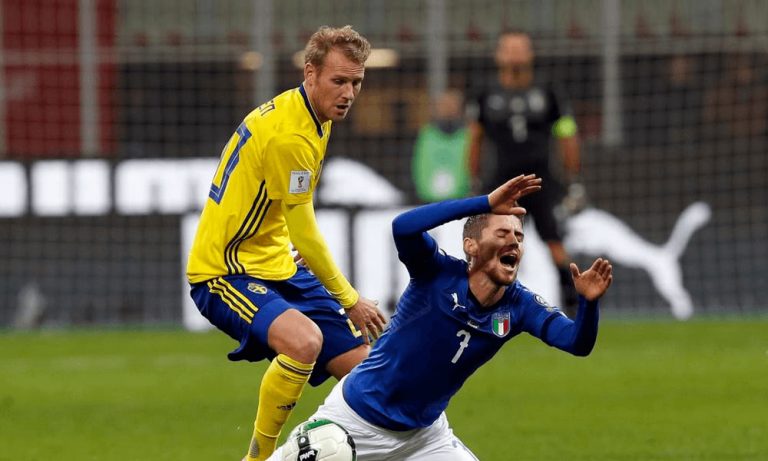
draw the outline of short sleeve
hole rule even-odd
[[[305,203],[312,200],[312,196],[317,179],[319,162],[315,158],[314,151],[311,145],[300,136],[288,136],[286,137],[276,137],[266,146],[263,163],[264,174],[269,198],[273,200],[281,200],[289,204],[296,204]]]

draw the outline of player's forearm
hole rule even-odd
[[[436,242],[426,231],[450,221],[468,216],[489,212],[490,208],[487,195],[469,198],[445,201],[422,206],[401,214],[394,219],[392,226],[395,243],[399,258],[409,269],[412,275],[429,266],[429,262],[433,259],[438,249]]]
[[[580,150],[578,136],[574,135],[569,137],[559,138],[559,146],[561,154],[563,158],[563,163],[566,171],[571,177],[578,175],[580,171]]]
[[[543,340],[548,344],[575,355],[580,356],[585,356],[592,352],[597,337],[599,317],[598,301],[588,301],[579,295],[579,308],[576,318],[572,321],[560,315],[554,317],[543,333]]]
[[[290,206],[282,205],[292,243],[304,259],[309,267],[329,292],[345,307],[350,307],[358,301],[359,295],[346,278],[335,263],[325,241],[320,232],[315,219],[314,210],[311,203]]]
[[[418,207],[398,215],[393,221],[392,228],[395,239],[421,234],[426,231],[448,222],[477,214],[488,213],[491,209],[486,195],[463,199],[449,200],[430,204]]]
[[[478,123],[474,122],[469,125],[469,134],[467,167],[471,177],[475,179],[479,178],[480,172],[480,165],[482,150],[482,139],[483,133],[482,128]]]

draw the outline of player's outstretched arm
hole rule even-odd
[[[386,321],[376,302],[361,297],[348,282],[335,263],[316,223],[313,206],[311,202],[295,205],[281,204],[291,238],[297,252],[294,260],[308,266],[333,296],[344,306],[351,321],[362,333],[366,344],[370,344],[369,334],[375,338],[383,331]]]
[[[564,316],[559,315],[552,318],[541,336],[546,343],[577,356],[585,356],[590,354],[596,342],[599,318],[598,305],[598,299],[605,294],[612,281],[612,266],[607,259],[598,258],[589,269],[581,273],[575,264],[571,264],[570,268],[576,289],[580,296],[579,307],[576,319],[572,321]]]
[[[612,282],[612,266],[607,259],[599,258],[593,262],[592,267],[581,273],[575,263],[571,263],[570,268],[576,291],[588,301],[595,301],[601,297],[605,293]]]
[[[489,194],[488,199],[492,214],[523,216],[527,211],[518,205],[517,201],[522,197],[535,192],[541,189],[542,178],[537,178],[535,174],[521,175],[511,179],[497,188]]]

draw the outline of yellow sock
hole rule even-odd
[[[279,354],[271,363],[264,375],[261,382],[259,396],[259,404],[254,425],[254,431],[246,461],[261,461],[267,459],[276,448],[276,443],[282,428],[299,398],[305,385],[310,377],[314,364],[306,364],[296,361],[285,355]]]

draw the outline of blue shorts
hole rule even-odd
[[[263,280],[245,275],[230,275],[191,285],[191,295],[202,315],[218,328],[240,343],[239,347],[227,355],[232,361],[245,360],[254,362],[274,358],[277,354],[268,347],[268,330],[273,321],[288,309],[297,309],[317,324],[323,335],[323,345],[309,382],[313,387],[323,383],[330,375],[326,369],[327,363],[332,359],[364,343],[361,335],[353,326],[341,305],[307,269],[300,267],[295,275],[284,281]]]

